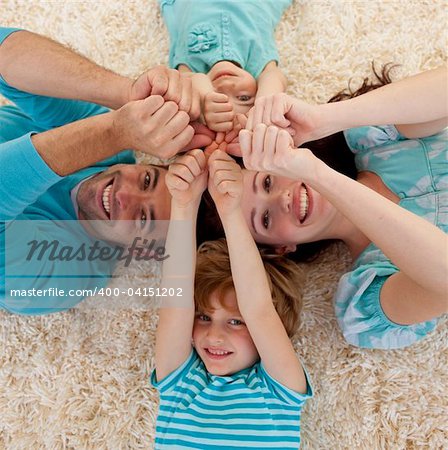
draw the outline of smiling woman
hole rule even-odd
[[[445,255],[439,250],[447,245],[448,220],[442,206],[447,201],[446,180],[448,176],[447,149],[447,69],[443,68],[387,85],[363,95],[351,94],[352,100],[313,107],[283,95],[259,99],[249,118],[247,128],[239,133],[245,167],[260,171],[244,173],[245,187],[243,198],[246,219],[256,240],[274,247],[277,252],[302,251],[302,244],[325,239],[340,239],[347,245],[355,262],[353,270],[342,277],[336,297],[336,312],[345,337],[350,343],[361,347],[390,348],[406,347],[423,337],[437,325],[435,319],[447,311],[446,296],[448,268]],[[329,131],[369,124],[377,124],[395,121],[397,126],[367,126],[347,130],[344,134],[346,144],[354,154],[358,173],[357,182],[332,169],[306,148],[294,149],[310,137],[325,136]],[[380,85],[390,80],[386,69],[377,78]],[[294,128],[294,140],[285,129],[279,129],[276,125]],[[370,90],[365,82],[361,92]]]

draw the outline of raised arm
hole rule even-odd
[[[157,380],[160,381],[180,366],[187,358],[191,351],[191,340],[195,313],[194,302],[194,283],[196,252],[196,220],[201,196],[207,184],[207,178],[206,161],[204,153],[200,150],[193,150],[177,159],[170,167],[166,179],[167,186],[172,196],[171,207],[171,218],[166,243],[166,253],[170,256],[164,261],[161,287],[174,294],[167,297],[161,297],[162,302],[159,312],[159,321],[156,336],[155,359]]]
[[[444,232],[427,221],[408,211],[360,183],[333,170],[316,157],[308,149],[295,149],[288,133],[273,126],[269,127],[259,124],[254,132],[243,130],[240,134],[240,143],[246,167],[253,170],[265,171],[301,181],[310,186],[333,204],[337,209],[344,216],[383,252],[401,270],[386,280],[380,294],[381,304],[387,316],[393,321],[400,324],[411,324],[433,319],[448,311],[447,293],[448,289],[448,260],[447,256],[448,238]],[[269,141],[264,140],[268,128],[270,136]]]
[[[275,379],[289,388],[302,393],[306,393],[306,382],[305,375],[284,327],[274,307],[263,264],[258,250],[246,224],[240,205],[240,201],[242,190],[242,180],[241,169],[231,157],[220,150],[216,150],[209,159],[209,170],[210,174],[209,187],[210,194],[214,200],[224,227],[230,256],[232,275],[240,311],[267,372]]]
[[[256,98],[271,95],[282,93],[286,91],[287,84],[287,80],[284,74],[278,67],[276,61],[270,61],[265,67],[260,75],[257,80],[257,91]]]
[[[437,133],[448,126],[448,106],[447,102],[448,78],[447,66],[425,72],[384,86],[349,100],[321,105],[311,105],[283,94],[258,99],[250,115],[246,128],[252,131],[258,123],[272,124],[282,128],[292,127],[294,131],[294,142],[297,147],[303,143],[327,136],[342,130],[361,126],[395,124],[399,130],[407,137],[411,138],[422,137]]]
[[[160,95],[167,101],[173,101],[179,105],[180,110],[190,113],[192,103],[191,80],[181,77],[178,71],[159,66],[148,70],[135,80],[117,74],[98,65],[81,55],[52,40],[37,34],[22,30],[14,32],[7,37],[0,46],[0,74],[8,84],[20,90],[44,96],[81,100],[96,103],[114,109],[119,108],[129,101],[143,99],[151,95]]]

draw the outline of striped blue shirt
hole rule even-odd
[[[216,376],[209,373],[194,349],[187,360],[176,370],[157,383],[155,370],[152,374],[151,383],[160,391],[160,404],[156,427],[155,449],[168,449],[233,450],[242,448],[296,450],[300,447],[300,416],[305,400],[312,396],[311,386],[307,383],[307,393],[303,394],[294,391],[282,385],[271,377],[260,363],[229,376]]]

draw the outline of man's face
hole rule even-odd
[[[82,183],[77,195],[79,218],[89,234],[109,241],[121,244],[129,244],[137,237],[150,238],[154,235],[155,221],[167,221],[170,217],[170,209],[171,197],[165,183],[166,168],[152,165],[126,164],[118,164],[96,175]]]

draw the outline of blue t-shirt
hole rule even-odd
[[[51,288],[68,290],[94,289],[105,285],[112,274],[113,266],[110,261],[74,261],[69,264],[62,264],[43,258],[34,268],[30,262],[24,267],[23,255],[16,254],[15,250],[23,240],[41,242],[45,240],[49,242],[56,240],[61,248],[76,241],[76,245],[85,245],[87,249],[93,242],[80,225],[70,197],[71,190],[84,179],[119,163],[136,163],[133,154],[127,151],[64,178],[52,171],[38,153],[32,144],[31,135],[78,120],[107,112],[107,108],[90,103],[35,95],[18,90],[11,86],[0,76],[0,93],[14,103],[0,108],[0,295],[0,307],[16,313],[29,314],[42,314],[64,310],[74,306],[87,295],[80,292],[76,295],[64,297],[48,293],[39,296],[29,295],[11,296],[10,288],[21,288],[24,292],[33,288],[43,290]],[[11,28],[0,28],[0,45],[10,34],[20,30]],[[26,230],[24,235],[20,235],[20,230]]]
[[[284,10],[291,4],[290,0],[159,0],[163,17],[167,26],[170,38],[169,66],[176,69],[181,63],[187,65],[193,72],[208,73],[212,66],[218,62],[224,60],[234,61],[257,79],[268,62],[272,61],[278,61],[278,53],[275,43],[274,32]]]
[[[344,133],[348,145],[355,154],[355,161],[358,171],[370,171],[380,176],[385,185],[400,198],[399,205],[430,222],[446,232],[448,231],[448,128],[436,135],[420,139],[407,139],[400,135],[394,126],[364,127],[349,130]],[[372,242],[356,260],[351,271],[341,278],[335,298],[336,315],[345,338],[350,343],[359,347],[389,349],[405,347],[421,339],[436,326],[437,319],[411,325],[400,325],[389,320],[382,309],[380,302],[380,290],[387,278],[400,270]]]
[[[155,370],[152,374],[151,383],[160,391],[160,403],[156,426],[155,449],[160,450],[190,449],[211,450],[222,450],[246,448],[272,450],[297,450],[300,445],[300,421],[302,409],[306,400],[312,396],[312,389],[307,379],[307,392],[302,394],[287,388],[271,377],[260,363],[229,376],[217,376],[209,374],[194,348],[187,360],[177,369],[162,380],[157,381]]]

